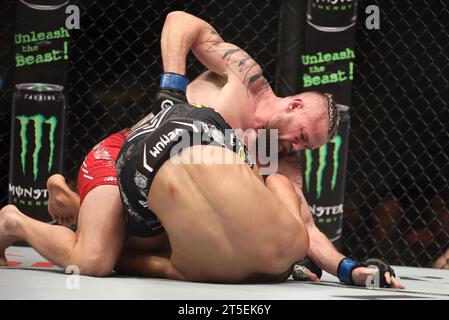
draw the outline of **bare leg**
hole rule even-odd
[[[170,259],[170,252],[147,252],[130,249],[125,249],[119,259],[116,266],[117,272],[137,276],[160,278],[165,278],[175,280],[185,280],[185,278],[175,267]]]
[[[120,197],[118,187],[108,185],[95,188],[87,195],[80,209],[77,235],[66,227],[58,226],[53,226],[30,218],[22,213],[15,206],[7,206],[0,212],[0,253],[4,253],[7,246],[11,244],[11,239],[19,239],[27,241],[33,248],[48,260],[64,268],[70,265],[74,265],[80,268],[81,275],[106,276],[111,272],[120,254],[124,240],[125,232],[125,222],[123,217]]]
[[[16,228],[17,224],[13,216],[14,214],[14,210],[18,210],[15,206],[9,205],[3,208],[0,212],[0,266],[7,266],[7,262],[5,254],[5,250],[16,241],[20,239],[13,235],[13,230]]]
[[[147,238],[129,236],[126,240],[124,249],[128,249],[128,248],[146,252],[170,252],[170,245],[167,234],[165,232],[155,237]]]
[[[63,176],[58,174],[54,174],[47,181],[47,186],[49,194],[48,209],[51,216],[60,224],[68,226],[77,223],[80,207],[80,200],[79,195],[71,190],[67,184]]]
[[[3,252],[11,242],[5,239],[26,240],[32,247],[42,255],[54,263],[63,267],[69,265],[71,254],[71,249],[73,249],[73,245],[76,241],[76,236],[74,232],[62,226],[54,226],[32,219],[21,212],[14,206],[10,205],[3,208],[0,215],[0,224],[4,228],[0,227],[0,239],[4,239],[2,247]]]

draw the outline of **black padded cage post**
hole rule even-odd
[[[284,97],[289,95],[293,95],[299,92],[300,88],[300,83],[298,79],[300,78],[300,62],[299,55],[304,46],[304,36],[306,7],[307,1],[287,0],[283,0],[280,7],[279,16],[278,50],[276,76],[276,84],[275,91],[278,96]]]

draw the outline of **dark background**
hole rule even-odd
[[[345,222],[342,241],[345,254],[361,259],[367,256],[386,257],[390,263],[428,267],[449,243],[449,171],[449,135],[448,82],[449,8],[445,0],[399,1],[359,1],[359,20],[356,32],[356,61],[351,114],[351,126],[345,208]],[[82,1],[77,2],[81,12],[81,30],[72,33],[72,59],[67,90],[69,100],[66,162],[66,175],[72,180],[76,177],[81,161],[94,144],[108,135],[131,124],[146,113],[157,88],[161,66],[159,38],[165,16],[171,10],[186,10],[212,23],[227,41],[235,43],[252,55],[264,67],[265,75],[275,88],[279,0],[242,1],[148,1]],[[4,84],[0,93],[0,206],[6,205],[7,197],[11,110],[14,56],[13,39],[16,0],[0,0],[0,72]],[[381,30],[366,30],[365,25],[365,6],[376,3],[381,9]],[[204,69],[191,57],[188,76],[192,78]]]

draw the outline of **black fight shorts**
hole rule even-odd
[[[237,153],[248,165],[253,166],[250,153],[229,128],[218,128],[214,125],[206,122],[188,118],[171,118],[156,127],[149,125],[139,128],[128,137],[121,150],[116,163],[117,174],[122,202],[127,221],[128,235],[142,237],[155,237],[164,231],[159,219],[148,207],[147,197],[153,180],[159,168],[174,154],[182,150],[195,145],[212,145],[227,148]]]

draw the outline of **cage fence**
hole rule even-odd
[[[401,1],[360,1],[356,38],[356,77],[353,84],[353,99],[351,109],[351,124],[342,244],[344,254],[359,258],[378,256],[393,264],[429,267],[449,244],[449,163],[448,96],[449,8],[445,0]],[[227,41],[235,43],[252,55],[263,66],[265,75],[274,88],[278,46],[278,23],[280,0],[250,1],[246,2],[193,0],[189,1],[95,1],[79,0],[82,30],[73,32],[71,42],[71,60],[67,90],[69,104],[65,172],[69,180],[73,185],[83,158],[96,143],[108,135],[131,125],[146,113],[158,88],[158,78],[162,68],[159,39],[165,15],[171,10],[185,10],[210,22]],[[0,93],[0,142],[2,150],[0,157],[0,206],[7,204],[11,108],[13,81],[15,0],[3,0],[0,9],[0,79],[3,83]],[[381,8],[381,23],[379,31],[365,29],[365,7],[371,3]],[[192,79],[205,69],[190,55],[187,75]]]

